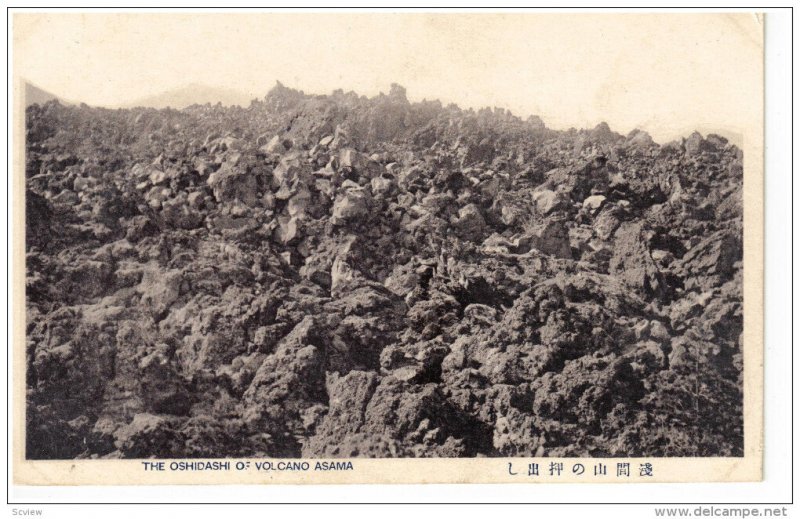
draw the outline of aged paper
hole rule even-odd
[[[663,482],[760,481],[763,446],[763,18],[757,14],[411,13],[95,13],[13,12],[14,121],[12,195],[15,213],[13,286],[14,482],[26,485]]]

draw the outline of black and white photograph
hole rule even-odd
[[[24,262],[23,446],[25,461],[181,460],[216,464],[238,459],[323,461],[343,470],[362,459],[520,459],[519,467],[497,463],[507,475],[557,459],[577,474],[569,459],[636,459],[631,476],[649,476],[644,467],[663,459],[760,457],[761,421],[761,390],[761,231],[746,221],[748,194],[760,206],[761,145],[760,105],[761,30],[753,14],[234,13],[16,13],[16,50],[34,58],[17,64],[23,124]]]
[[[659,146],[644,130],[621,135],[605,124],[573,131],[550,130],[535,115],[524,120],[503,109],[464,110],[437,100],[411,103],[400,84],[371,99],[353,92],[314,96],[278,83],[248,107],[195,104],[179,109],[143,107],[115,110],[67,105],[30,87],[34,101],[26,109],[27,454],[28,458],[239,456],[305,457],[532,456],[717,456],[742,454],[742,151],[722,135],[697,133]]]

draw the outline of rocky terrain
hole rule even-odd
[[[247,108],[197,105],[180,110],[143,108],[114,110],[48,103],[26,109],[27,455],[28,459],[200,457],[741,456],[743,449],[742,388],[742,153],[720,136],[696,134],[661,147],[641,130],[620,136],[603,123],[592,130],[549,131],[536,116],[523,120],[502,109],[471,111],[434,102],[409,103],[401,86],[372,99],[338,91],[329,96],[314,96],[279,85]]]

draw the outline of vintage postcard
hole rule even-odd
[[[14,136],[11,197],[17,222],[13,235],[13,478],[18,485],[369,483],[611,483],[757,481],[763,476],[763,16],[757,13],[403,12],[333,11],[58,12],[11,10]]]

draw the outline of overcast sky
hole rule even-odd
[[[438,99],[465,107],[500,106],[524,117],[536,113],[550,128],[591,127],[604,120],[620,134],[641,127],[661,142],[694,129],[739,132],[759,115],[761,26],[752,15],[700,14],[432,14],[344,13],[146,14],[15,14],[14,19],[14,73],[61,97],[97,105],[119,105],[193,83],[238,90],[252,97],[263,97],[276,80],[311,93],[329,93],[337,87],[370,96],[387,91],[393,81],[407,87],[409,100]]]

